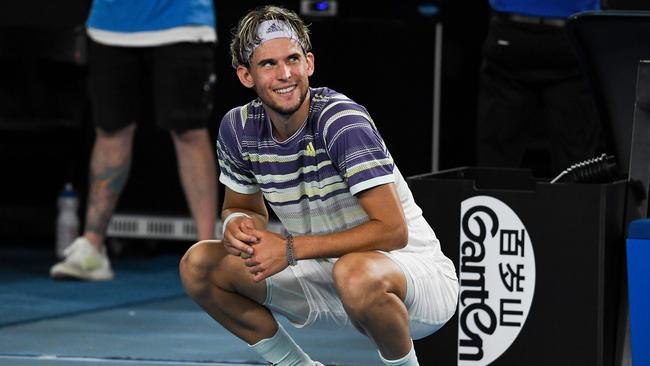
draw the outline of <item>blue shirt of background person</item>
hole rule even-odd
[[[571,15],[582,11],[595,10],[600,10],[600,0],[490,0],[491,7],[496,11],[506,13],[510,13],[533,16],[550,17],[565,18]]]
[[[126,1],[104,0],[94,0],[87,23],[88,27],[116,32],[132,32],[155,31],[189,25],[215,26],[215,18],[212,0],[186,0],[182,1],[170,0],[130,0]]]

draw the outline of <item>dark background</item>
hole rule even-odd
[[[431,171],[435,29],[436,21],[443,23],[441,124],[439,154],[439,169],[474,164],[474,127],[478,65],[488,14],[487,1],[473,2],[471,8],[459,1],[387,1],[370,3],[340,0],[338,18],[305,18],[311,26],[317,73],[311,79],[312,86],[327,86],[345,94],[368,108],[403,174],[407,176]],[[66,182],[72,182],[80,194],[82,207],[79,212],[82,219],[86,193],[89,156],[94,136],[86,87],[85,39],[83,26],[91,0],[72,0],[61,2],[39,0],[24,2],[13,1],[0,3],[0,159],[2,172],[0,182],[0,245],[7,243],[28,242],[47,247],[53,246],[57,194]],[[167,132],[156,129],[149,117],[137,129],[131,176],[118,206],[120,212],[187,215],[187,208],[177,175],[172,142]],[[211,133],[215,136],[219,121],[225,112],[252,99],[254,94],[240,85],[230,64],[228,49],[230,31],[245,12],[257,6],[272,3],[299,10],[299,1],[242,1],[216,1],[219,43],[216,47],[217,84]],[[418,5],[433,4],[441,11],[436,16],[425,16],[418,12]]]
[[[438,169],[475,165],[475,128],[478,73],[489,13],[488,1],[427,0],[366,2],[339,0],[339,16],[332,18],[305,18],[311,25],[316,71],[311,81],[313,86],[328,86],[345,94],[368,108],[403,174],[408,176],[430,172],[432,168],[432,139],[435,31],[436,23],[442,24],[442,52],[440,125]],[[56,196],[66,182],[72,182],[80,194],[82,208],[79,212],[82,219],[86,195],[89,156],[94,136],[86,85],[85,35],[83,27],[91,0],[70,0],[63,2],[33,1],[0,1],[0,245],[30,243],[46,247],[52,246],[56,213]],[[176,170],[176,161],[169,133],[156,129],[150,117],[143,120],[137,131],[131,175],[118,207],[118,212],[189,215]],[[214,100],[214,113],[210,126],[211,133],[215,138],[219,121],[225,112],[252,99],[254,94],[240,85],[230,64],[228,49],[231,28],[246,11],[260,5],[275,3],[298,11],[300,1],[216,0],[218,42],[215,63],[218,79]],[[604,8],[629,9],[649,9],[645,0],[603,0]],[[433,16],[424,16],[417,10],[420,5],[434,5],[440,12]],[[548,158],[542,154],[527,160],[533,166]]]
[[[409,176],[430,172],[432,168],[434,57],[436,23],[442,24],[442,52],[440,125],[438,169],[475,165],[475,128],[478,73],[489,13],[488,1],[427,0],[366,2],[339,0],[339,15],[333,18],[304,18],[311,25],[316,71],[311,81],[313,86],[327,86],[345,94],[368,108],[403,174]],[[72,182],[80,194],[82,208],[79,212],[82,219],[86,195],[89,156],[94,136],[86,85],[85,33],[83,28],[91,0],[62,1],[0,1],[0,244],[30,243],[50,247],[53,241],[57,194],[66,182]],[[137,130],[131,176],[118,206],[118,211],[135,213],[189,215],[177,174],[172,142],[167,132],[156,129],[150,117],[143,120]],[[210,126],[211,133],[215,138],[219,122],[225,112],[252,99],[254,94],[240,85],[231,66],[228,48],[231,28],[246,11],[260,5],[275,4],[298,10],[300,1],[216,0],[218,42],[215,63],[218,79],[214,100],[214,113]],[[646,0],[603,0],[604,8],[627,9],[650,9]],[[417,10],[420,5],[434,5],[440,12],[433,16],[424,16]],[[548,158],[543,154],[531,156],[527,162],[533,166]]]

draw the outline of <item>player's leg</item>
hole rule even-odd
[[[93,120],[96,126],[96,134],[90,162],[89,189],[83,236],[75,240],[65,252],[66,258],[51,268],[52,277],[71,277],[87,280],[105,280],[113,278],[113,274],[104,245],[104,239],[107,227],[128,177],[132,153],[132,144],[136,122],[140,116],[141,75],[140,62],[143,50],[121,47],[106,46],[89,40],[89,84],[93,115]]]
[[[211,114],[214,94],[212,89],[215,79],[213,61],[213,43],[180,43],[153,48],[152,66],[153,70],[154,98],[157,125],[170,131],[174,144],[177,157],[179,175],[190,211],[195,221],[199,240],[213,239],[217,212],[217,202],[216,167],[214,153],[214,145],[211,141],[207,126]]]
[[[91,157],[90,168],[90,183],[86,216],[86,222],[83,235],[100,250],[103,245],[104,238],[108,224],[116,206],[119,197],[127,180],[131,163],[132,149],[132,143],[136,124],[132,124],[111,133],[98,128],[96,130],[96,137]]]
[[[180,262],[181,279],[186,291],[208,314],[232,333],[248,343],[252,344],[273,335],[277,329],[276,323],[268,309],[261,305],[266,297],[266,286],[264,282],[260,283],[253,282],[241,258],[227,254],[221,241],[211,240],[197,243],[189,249]]]
[[[83,235],[72,242],[64,252],[65,258],[51,268],[50,273],[53,278],[73,278],[83,280],[111,280],[114,276],[104,243],[104,239],[107,227],[116,206],[118,199],[127,179],[131,160],[132,140],[136,125],[132,124],[124,128],[110,133],[97,128],[96,138],[91,156],[88,199],[86,211],[86,221]]]
[[[375,342],[382,357],[387,360],[395,360],[403,358],[412,352],[413,346],[409,330],[409,315],[404,301],[407,293],[407,280],[399,265],[383,254],[375,252],[354,253],[343,256],[336,263],[333,270],[333,277],[335,285],[345,309],[355,327]]]
[[[186,131],[182,133],[172,132],[178,163],[178,167],[180,178],[189,207],[197,228],[197,235],[199,240],[212,239],[214,235],[217,208],[216,167],[212,144],[206,128]]]
[[[262,305],[267,299],[267,282],[254,283],[241,258],[226,253],[221,241],[210,240],[199,242],[189,249],[181,261],[180,266],[181,278],[186,291],[210,316],[232,333],[249,344],[251,348],[267,361],[279,366],[292,365],[309,365],[315,363],[295,343],[288,334],[277,323],[268,308]]]
[[[567,77],[544,89],[543,96],[546,107],[546,121],[551,143],[552,175],[555,176],[572,165],[582,161],[596,157],[599,152],[605,151],[605,138],[603,134],[603,126],[598,116],[593,97],[576,64],[576,74],[572,77]]]
[[[521,166],[530,138],[531,125],[538,110],[534,89],[526,80],[528,75],[521,72],[528,69],[529,57],[523,57],[530,54],[529,48],[535,48],[521,39],[527,39],[528,31],[494,16],[490,21],[489,29],[483,48],[483,62],[481,66],[479,78],[479,91],[477,107],[477,162],[479,166],[516,167]]]

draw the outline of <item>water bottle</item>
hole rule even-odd
[[[79,219],[77,214],[78,204],[78,197],[71,183],[66,183],[63,190],[59,193],[57,201],[58,207],[58,214],[56,224],[56,255],[60,258],[64,257],[63,251],[79,236]]]

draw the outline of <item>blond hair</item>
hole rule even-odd
[[[237,26],[233,31],[233,38],[230,44],[230,50],[232,58],[232,66],[236,68],[240,66],[250,67],[249,58],[256,47],[260,45],[262,41],[258,35],[258,29],[262,22],[273,20],[281,21],[287,24],[295,33],[305,53],[311,51],[311,43],[308,28],[296,13],[290,10],[276,6],[264,6],[251,11],[241,18]]]

